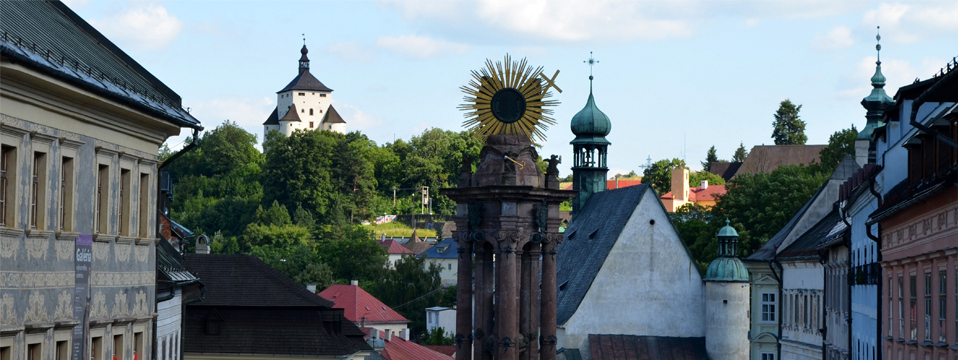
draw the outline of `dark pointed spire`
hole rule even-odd
[[[305,43],[305,37],[303,38],[304,44],[301,50],[301,57],[299,61],[299,73],[301,74],[309,71],[309,60],[307,56],[308,50]]]

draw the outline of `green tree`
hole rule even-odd
[[[694,172],[690,174],[689,179],[689,184],[690,188],[695,188],[700,187],[703,180],[707,180],[709,185],[722,185],[726,184],[725,180],[721,176],[711,173],[707,171],[702,171],[700,172]]]
[[[427,263],[425,258],[418,258],[414,256],[403,256],[395,265],[395,269],[386,273],[380,278],[370,282],[367,290],[374,296],[382,301],[411,321],[409,326],[415,337],[425,332],[425,308],[442,305],[443,291],[440,278],[441,266],[435,263]]]
[[[775,120],[773,123],[773,132],[772,137],[776,145],[803,145],[807,142],[807,137],[804,133],[806,123],[800,119],[799,112],[802,106],[793,104],[788,98],[780,103],[780,107],[774,115]]]
[[[440,327],[436,327],[426,333],[423,337],[421,343],[425,345],[444,345],[446,346],[454,344],[454,338],[452,337],[453,333],[449,332],[446,332],[444,328]],[[447,333],[450,335],[446,336]]]
[[[745,144],[740,142],[740,146],[738,147],[734,153],[732,160],[732,162],[744,162],[748,155],[748,151],[745,149],[744,145]]]
[[[679,158],[674,158],[670,160],[660,160],[654,163],[648,168],[644,170],[643,184],[651,184],[658,195],[663,195],[671,190],[671,169],[678,167],[684,167],[683,163]]]
[[[315,251],[321,261],[329,266],[337,282],[345,283],[351,280],[358,280],[362,282],[373,281],[383,275],[387,261],[387,252],[378,242],[374,240],[372,232],[361,225],[351,224],[341,224],[337,225],[321,225],[312,231]]]
[[[833,169],[837,166],[846,155],[851,155],[854,159],[855,153],[855,142],[858,132],[853,123],[850,128],[837,131],[830,136],[827,147],[821,150],[820,155],[820,163],[825,167]]]
[[[703,275],[709,264],[718,256],[717,241],[717,233],[721,227],[717,217],[708,208],[692,203],[688,203],[678,208],[675,212],[669,214],[669,218],[692,255],[698,269]]]
[[[720,161],[717,156],[716,150],[714,145],[712,146],[711,146],[707,153],[706,159],[705,161],[701,163],[704,171],[710,171],[710,169],[711,163]]]

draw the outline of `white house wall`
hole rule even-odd
[[[169,300],[157,303],[157,311],[158,309],[156,340],[158,348],[157,355],[157,360],[179,360],[180,358],[178,349],[180,345],[180,336],[182,321],[182,289],[176,287],[174,296]]]
[[[851,360],[871,360],[878,349],[877,327],[879,323],[877,317],[877,307],[878,285],[852,285],[851,289],[852,307],[851,305],[852,327]],[[869,215],[877,209],[877,200],[869,193],[861,195],[851,209],[851,243],[852,247],[863,254],[862,258],[853,260],[852,267],[877,261],[877,243],[867,237],[865,224]],[[874,225],[872,234],[877,236],[877,225]],[[864,347],[864,351],[858,351],[859,344]],[[881,276],[878,281],[882,281]]]
[[[441,267],[440,278],[441,278],[442,286],[451,286],[457,284],[458,266],[457,268],[458,260],[456,259],[441,259],[427,258],[427,262],[431,264],[434,263]]]
[[[658,198],[650,191],[645,193],[637,208],[632,214],[577,310],[564,325],[560,323],[558,348],[578,348],[587,360],[588,353],[588,334],[618,334],[677,337],[705,337],[704,285],[699,272],[671,224]],[[650,220],[654,220],[655,225],[650,225]]]
[[[762,360],[762,354],[778,354],[778,324],[781,302],[779,298],[779,285],[767,262],[744,262],[749,272],[751,288],[750,303],[751,310],[749,339],[750,343],[750,360]],[[762,293],[775,295],[775,311],[773,312],[775,319],[771,321],[762,321]]]
[[[822,358],[822,338],[819,330],[822,324],[822,299],[824,287],[824,269],[817,259],[805,261],[783,262],[783,298],[788,299],[790,295],[799,295],[799,304],[795,307],[795,300],[785,300],[783,309],[782,346],[782,360],[797,359],[817,359]],[[795,324],[796,308],[798,312],[798,319],[805,324]],[[804,314],[806,308],[808,313],[807,323]],[[806,295],[809,303],[807,307],[804,303]]]

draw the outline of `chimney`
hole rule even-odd
[[[708,185],[708,180],[702,180],[701,183],[701,189],[707,189],[709,184]]]
[[[358,280],[351,280],[350,283],[351,286],[358,286],[359,284],[358,285]]]
[[[402,329],[401,332],[401,338],[406,341],[409,341],[409,329]]]
[[[378,339],[379,335],[379,330],[374,328],[370,329],[370,338],[373,339]]]
[[[385,341],[391,341],[392,335],[391,331],[387,330],[386,332],[385,330]]]
[[[687,201],[689,198],[689,173],[688,169],[684,168],[684,163],[683,165],[676,167],[671,170],[671,190],[673,199]]]
[[[615,189],[619,189],[619,179],[617,176],[615,179]]]
[[[317,284],[307,284],[306,286],[307,290],[313,293],[316,293],[317,288]]]
[[[195,247],[195,253],[198,254],[210,254],[210,248],[209,244],[203,243],[198,241]]]

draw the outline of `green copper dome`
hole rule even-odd
[[[605,144],[609,144],[605,137],[611,130],[611,124],[610,120],[595,104],[594,98],[590,89],[590,94],[585,107],[581,110],[572,118],[571,127],[572,132],[577,136],[573,143],[582,142],[580,143]]]
[[[895,105],[895,101],[887,95],[884,89],[886,79],[881,70],[881,66],[880,55],[881,45],[877,43],[876,48],[878,55],[876,63],[876,69],[874,75],[870,78],[873,88],[870,94],[861,101],[861,105],[868,111],[866,115],[867,120],[866,125],[857,135],[857,140],[872,140],[875,130],[885,125],[881,121],[885,110],[890,108]],[[877,35],[876,40],[880,41],[881,37]]]
[[[711,262],[706,272],[705,281],[743,282],[749,282],[749,277],[748,272],[745,266],[738,258],[732,257],[720,257]]]
[[[731,222],[727,219],[726,221],[726,225],[722,228],[720,230],[718,234],[718,237],[738,237],[737,231],[732,227],[728,224]]]

